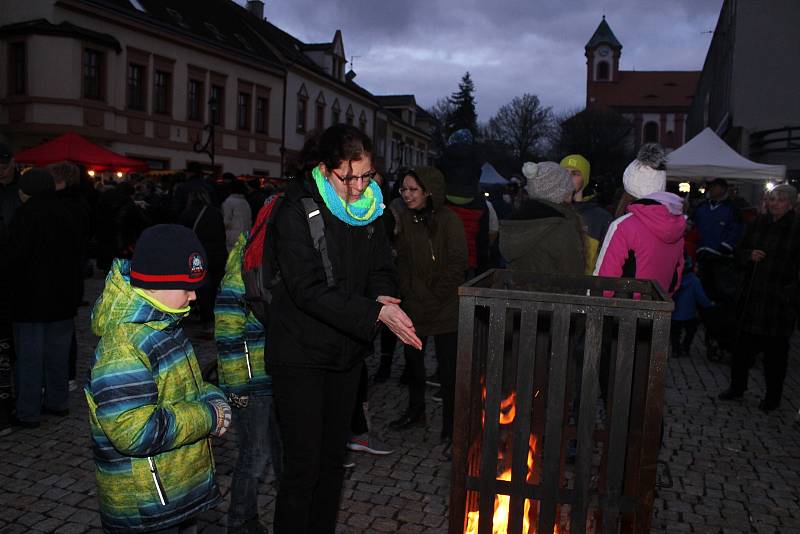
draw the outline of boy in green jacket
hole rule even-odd
[[[90,380],[85,389],[89,409],[101,519],[105,532],[146,532],[187,533],[195,531],[194,521],[198,514],[215,506],[220,498],[214,479],[214,467],[209,436],[222,436],[230,423],[231,413],[225,397],[219,389],[204,382],[193,348],[178,322],[187,315],[196,290],[208,279],[205,251],[193,231],[180,225],[157,225],[142,232],[131,261],[115,260],[103,291],[92,312],[92,328],[100,338],[92,360]]]

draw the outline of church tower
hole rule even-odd
[[[592,97],[592,88],[594,84],[614,83],[619,81],[619,62],[621,54],[622,46],[616,37],[604,17],[591,38],[585,47],[585,53],[587,60],[587,107],[591,107],[593,102]]]

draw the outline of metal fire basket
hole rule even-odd
[[[492,534],[493,530],[512,534],[649,532],[654,497],[662,424],[664,379],[673,302],[654,282],[584,276],[548,275],[494,269],[460,287],[459,335],[449,530],[450,534]]]

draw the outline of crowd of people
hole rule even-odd
[[[490,202],[480,187],[481,162],[469,131],[454,132],[436,165],[398,170],[391,184],[375,169],[370,137],[352,126],[336,125],[311,137],[297,159],[294,176],[281,191],[270,191],[230,175],[212,181],[194,166],[178,180],[144,179],[108,183],[67,162],[19,173],[7,148],[0,144],[0,275],[4,282],[0,327],[8,326],[15,345],[14,377],[15,409],[9,423],[35,429],[43,416],[67,416],[76,358],[75,315],[83,300],[83,280],[94,267],[106,273],[105,288],[92,309],[92,329],[100,338],[83,388],[89,408],[101,518],[105,531],[194,532],[197,514],[219,504],[211,439],[235,428],[238,457],[231,481],[228,532],[263,533],[256,494],[269,464],[277,480],[274,533],[334,533],[349,451],[392,455],[369,423],[368,389],[390,379],[398,340],[403,345],[404,369],[399,381],[408,387],[407,404],[391,415],[387,433],[428,426],[426,400],[442,403],[440,436],[446,461],[452,439],[458,329],[458,286],[493,266],[530,272],[652,279],[675,300],[670,351],[673,357],[688,357],[700,322],[704,323],[707,358],[730,358],[731,386],[719,394],[721,401],[742,398],[755,357],[763,352],[766,393],[759,407],[766,412],[779,407],[800,294],[800,219],[795,215],[796,190],[781,184],[767,194],[762,211],[748,223],[720,178],[710,184],[708,198],[696,205],[667,189],[664,152],[659,145],[644,145],[622,175],[622,193],[615,206],[602,205],[592,193],[591,163],[577,153],[554,162],[526,162],[514,183]],[[206,382],[182,324],[197,322],[199,335],[216,340],[217,385]],[[370,379],[364,361],[380,338],[378,371]],[[435,354],[436,369],[425,369],[426,351]]]

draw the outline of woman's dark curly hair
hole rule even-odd
[[[369,136],[356,127],[344,124],[337,124],[314,134],[307,140],[297,159],[294,172],[299,175],[304,175],[310,172],[315,167],[322,163],[329,169],[338,168],[342,162],[358,161],[365,157],[372,156],[373,146]]]

